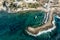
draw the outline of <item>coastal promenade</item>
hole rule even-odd
[[[47,14],[48,10],[46,10],[46,9],[42,7],[36,8],[30,8],[26,9],[26,8],[23,9],[19,8],[15,10],[10,10],[10,8],[7,10],[6,7],[2,7],[4,6],[0,7],[0,12],[1,10],[6,11],[9,13],[14,13],[19,12],[30,11],[36,11],[36,10],[40,11],[41,10],[46,12]]]
[[[37,11],[41,10],[47,12],[49,11],[42,7],[39,8],[27,8],[29,9],[24,8],[23,10],[18,9],[16,12],[25,11],[34,11],[39,10]]]
[[[26,29],[27,33],[34,34],[36,35],[37,34],[40,32],[47,30],[51,29],[50,28],[55,28],[57,27],[53,27],[52,20],[53,22],[53,13],[56,9],[55,8],[51,8],[48,21],[47,20],[47,24],[46,22],[45,24],[41,26],[36,28],[28,27],[28,29],[27,31]]]
[[[8,10],[4,7],[2,7],[4,6],[0,7],[0,12],[2,10],[6,11],[10,13],[10,12],[13,13],[18,12],[29,11],[34,11],[39,10],[37,11],[41,10],[47,12],[49,11],[47,10],[46,9],[42,7],[34,8],[27,8],[29,9],[25,8],[21,9],[23,8],[19,8],[15,10],[10,10],[10,7]]]

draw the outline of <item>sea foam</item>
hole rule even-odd
[[[26,30],[27,33],[32,36],[40,36],[42,34],[46,33],[51,32],[56,28],[55,24],[55,20],[53,22],[52,21],[53,27],[47,30],[41,31],[37,34],[33,34],[29,32]]]

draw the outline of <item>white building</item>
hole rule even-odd
[[[36,3],[38,1],[34,0],[24,0],[24,2],[29,3]]]

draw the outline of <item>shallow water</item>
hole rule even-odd
[[[32,36],[27,34],[25,31],[25,29],[29,26],[38,27],[36,26],[41,26],[44,21],[45,12],[41,11],[30,11],[26,12],[14,13],[9,13],[2,11],[0,13],[0,40],[59,40],[60,36],[59,37],[60,33],[59,29],[60,31],[59,27],[60,28],[59,26],[60,26],[59,24],[60,24],[59,20],[60,21],[57,17],[56,19],[55,17],[56,23],[57,28],[51,32],[46,33],[39,36],[35,37]]]

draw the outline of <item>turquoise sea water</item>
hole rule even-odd
[[[46,33],[39,36],[35,37],[32,36],[27,34],[25,31],[25,29],[29,26],[35,27],[40,26],[41,26],[44,21],[45,12],[43,11],[30,11],[22,12],[14,13],[10,13],[2,11],[0,13],[0,40],[54,40],[59,39],[59,35],[58,37],[59,33],[58,29],[57,31],[58,28],[54,30],[51,32]],[[55,26],[58,26],[57,21],[59,19],[55,18],[57,19],[56,22],[57,25]]]

